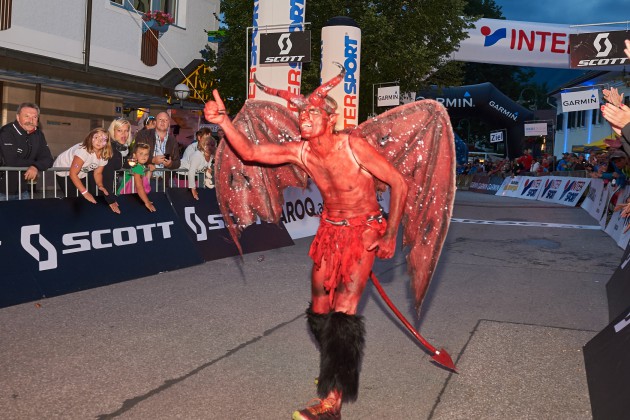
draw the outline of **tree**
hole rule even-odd
[[[449,62],[447,58],[457,47],[460,41],[466,37],[466,31],[471,25],[471,18],[463,17],[466,0],[347,0],[343,2],[336,0],[306,1],[305,22],[311,22],[312,55],[313,63],[303,65],[302,91],[308,93],[319,85],[320,49],[321,30],[329,19],[336,16],[347,16],[355,20],[362,30],[362,48],[360,88],[360,120],[364,120],[371,108],[373,84],[398,80],[402,91],[416,91],[433,83],[444,86],[460,84],[462,78],[461,63]],[[237,112],[246,100],[246,28],[252,26],[252,0],[221,0],[221,10],[227,27],[222,47],[223,51],[210,77],[216,80],[230,112]]]

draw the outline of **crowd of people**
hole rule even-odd
[[[103,196],[112,210],[117,213],[121,211],[116,200],[117,195],[137,193],[149,211],[156,211],[147,194],[152,191],[158,191],[172,185],[173,176],[167,181],[166,169],[174,171],[186,181],[183,186],[189,188],[193,197],[198,200],[197,188],[203,183],[206,188],[213,188],[212,170],[217,143],[225,135],[220,129],[216,134],[216,141],[210,129],[203,128],[196,132],[194,142],[186,148],[178,143],[171,131],[171,118],[166,111],[144,118],[143,127],[133,136],[131,122],[123,117],[113,120],[107,129],[103,127],[91,130],[82,141],[53,157],[45,137],[39,126],[40,109],[36,104],[27,102],[19,105],[15,121],[0,128],[0,166],[21,169],[0,171],[0,201],[30,199],[32,190],[25,186],[37,183],[40,172],[55,168],[56,181],[61,197],[82,197],[92,203],[97,203],[96,196]]]
[[[484,173],[489,175],[516,176],[520,175],[539,176],[571,172],[578,176],[585,176],[613,181],[621,187],[625,186],[630,173],[630,160],[623,150],[614,148],[608,150],[590,153],[587,158],[585,154],[565,153],[559,158],[549,155],[533,157],[530,150],[526,150],[523,155],[513,160],[507,159],[492,160],[488,159],[482,162],[478,159],[463,165],[458,165],[458,173],[462,175]]]

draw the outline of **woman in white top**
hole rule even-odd
[[[188,187],[190,188],[193,197],[198,201],[198,195],[196,181],[196,174],[205,172],[207,169],[212,167],[214,156],[216,149],[216,143],[209,129],[204,127],[196,132],[197,143],[191,144],[184,154],[186,158],[182,158],[182,165],[187,168]],[[211,179],[206,181],[206,186],[213,185]]]
[[[75,145],[60,154],[54,162],[53,167],[70,167],[69,172],[57,172],[57,180],[62,190],[65,190],[67,183],[66,177],[69,177],[76,190],[75,195],[81,194],[84,198],[92,203],[96,203],[95,199],[82,182],[86,177],[88,172],[94,171],[94,179],[97,187],[105,196],[111,209],[116,213],[120,213],[117,203],[111,199],[109,192],[103,185],[103,169],[107,162],[112,156],[112,149],[109,139],[108,132],[102,128],[97,128],[89,132],[83,142]]]

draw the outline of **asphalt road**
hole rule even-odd
[[[203,265],[0,310],[0,419],[289,419],[293,410],[303,407],[315,394],[314,378],[318,375],[318,353],[308,333],[303,313],[309,300],[310,261],[307,256],[309,237],[287,248],[210,262]],[[608,324],[605,286],[624,253],[603,231],[587,228],[597,223],[582,209],[458,191],[454,216],[442,256],[419,320],[415,321],[402,252],[390,261],[379,261],[374,268],[390,297],[433,345],[446,348],[458,365],[459,375],[434,366],[429,356],[400,325],[370,284],[359,307],[366,319],[367,340],[358,402],[344,406],[343,419],[591,419],[591,412],[581,347]]]

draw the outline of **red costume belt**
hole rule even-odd
[[[370,213],[350,218],[341,218],[329,217],[325,211],[322,216],[318,230],[309,250],[309,256],[313,259],[316,271],[321,269],[324,261],[325,277],[324,286],[329,295],[330,304],[333,304],[335,292],[341,282],[346,283],[352,281],[351,276],[353,265],[359,263],[366,250],[362,235],[368,229],[375,230],[381,237],[386,230],[387,222],[379,212]]]

